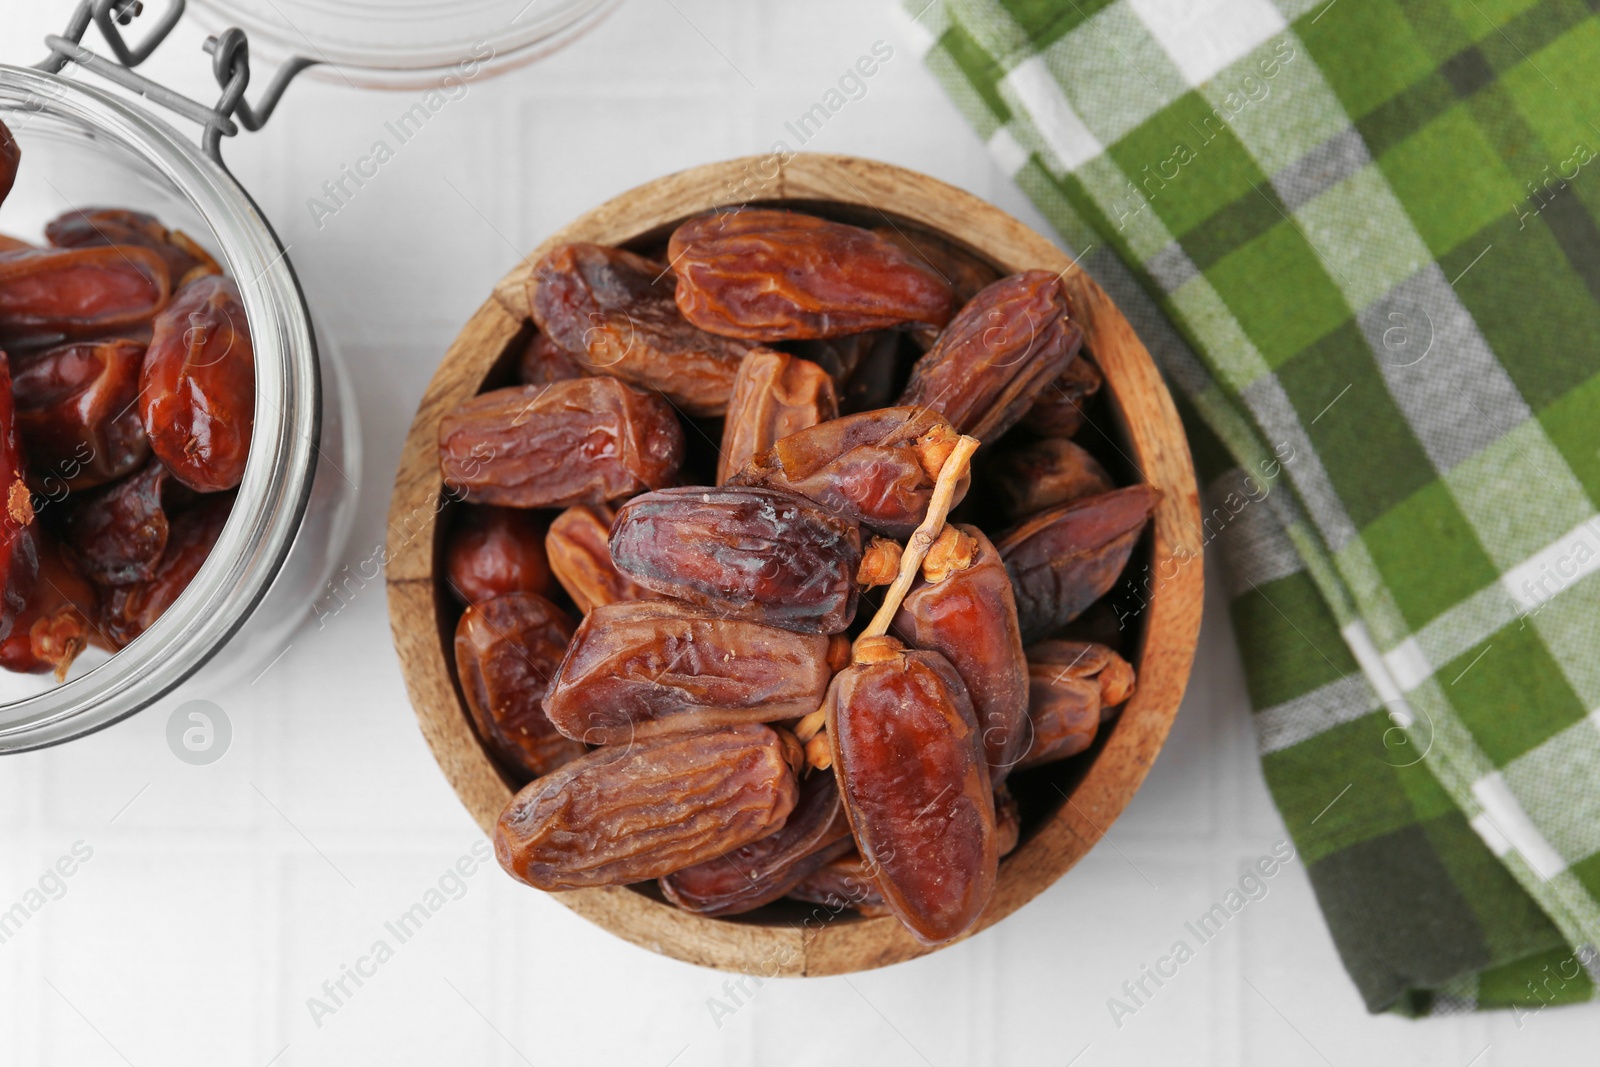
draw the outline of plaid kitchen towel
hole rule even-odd
[[[909,20],[934,70],[1001,162],[1133,320],[1179,395],[1208,491],[1204,536],[1223,550],[1267,781],[1304,859],[1335,942],[1370,1009],[1422,1014],[1506,1006],[1525,1011],[1595,997],[1600,967],[1600,432],[1600,0],[906,0]]]

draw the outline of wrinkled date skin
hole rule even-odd
[[[786,895],[803,877],[853,849],[848,823],[843,814],[834,774],[814,771],[801,785],[799,801],[781,830],[756,842],[661,878],[660,888],[668,900],[686,911],[713,917],[745,913]]]
[[[255,364],[251,338],[239,292],[232,280],[220,275],[202,275],[184,286],[157,317],[141,373],[142,420],[153,452],[180,481],[199,492],[217,492],[235,488],[242,478],[252,438],[255,401]]]
[[[1080,352],[1077,358],[1071,361],[1061,376],[1042,390],[1022,421],[1023,426],[1045,437],[1072,437],[1081,429],[1085,421],[1084,404],[1098,392],[1103,384],[1102,372],[1086,352]]]
[[[980,725],[991,779],[998,786],[1021,756],[1027,746],[1028,686],[1027,667],[1011,582],[997,550],[977,527],[963,525],[956,527],[973,538],[977,549],[968,565],[936,582],[921,582],[905,598],[892,626],[893,632],[910,646],[940,653],[950,662],[964,683]]]
[[[511,593],[549,594],[554,587],[545,547],[546,526],[537,516],[520,509],[465,505],[450,536],[445,553],[446,580],[453,595],[463,604],[474,604]]]
[[[56,544],[34,531],[38,541],[39,573],[24,609],[19,613],[9,636],[0,643],[0,668],[23,673],[55,673],[58,681],[64,680],[73,661],[87,647],[98,612],[98,597],[95,587],[64,560]]]
[[[978,724],[961,680],[947,660],[935,652],[895,650],[876,662],[858,662],[836,676],[824,704],[829,742],[849,821],[863,859],[874,872],[885,902],[920,941],[936,945],[957,937],[975,922],[993,894],[998,860],[993,794]]]
[[[556,728],[569,737],[593,744],[618,744],[655,734],[753,722],[770,722],[804,716],[819,707],[832,673],[827,661],[829,642],[826,636],[797,633],[753,621],[728,618],[677,601],[653,600],[616,603],[595,608],[583,620],[545,699],[545,709]]]
[[[172,519],[164,553],[149,579],[113,587],[106,591],[101,614],[101,634],[114,650],[125,647],[152,625],[178,598],[202,566],[221,533],[233,505],[233,493],[206,496]]]
[[[53,247],[76,248],[114,245],[146,247],[159,255],[166,264],[175,291],[198,276],[223,273],[214,259],[181,231],[170,231],[154,217],[141,212],[123,209],[99,208],[65,213],[45,225],[45,237]]]
[[[1003,451],[995,457],[989,472],[1006,515],[1016,522],[1051,507],[1111,491],[1114,484],[1102,465],[1083,448],[1064,438],[1046,438]]]
[[[859,593],[853,580],[862,557],[859,528],[801,496],[773,489],[730,486],[715,488],[689,487],[652,492],[632,499],[619,510],[611,535],[611,554],[617,566],[642,586],[733,617],[753,620],[804,633],[831,634],[843,631],[854,618]]]
[[[1131,664],[1113,649],[1101,643],[1077,640],[1051,639],[1034,643],[1025,650],[1029,663],[1053,665],[1068,676],[1093,680],[1098,684],[1102,722],[1109,721],[1132,695],[1136,686],[1135,673]]]
[[[784,437],[835,418],[839,409],[833,380],[820,366],[805,359],[768,349],[755,349],[745,356],[734,382],[725,420],[716,478],[717,485],[723,485],[757,455],[765,452]]]
[[[1076,355],[1082,340],[1082,329],[1067,317],[1067,300],[1056,275],[1043,271],[1031,271],[1009,276],[983,290],[965,306],[916,365],[899,404],[927,407],[946,416],[957,430],[991,444],[1027,413],[1041,391],[1059,376]]]
[[[137,469],[150,454],[150,446],[136,405],[145,345],[127,338],[58,346],[17,362],[14,384],[19,430],[26,445],[30,484],[46,496],[62,488],[75,492],[104,484]]]
[[[12,133],[4,123],[0,123],[0,203],[4,202],[12,189],[20,162],[21,154],[20,149]]]
[[[661,877],[728,852],[781,830],[798,799],[798,784],[792,768],[798,745],[766,725],[749,724],[700,733],[677,734],[594,750],[521,789],[500,816],[494,837],[497,859],[510,875],[541,890],[558,890],[631,883]]]
[[[839,858],[826,863],[804,877],[792,887],[788,895],[792,899],[824,905],[836,912],[853,908],[865,917],[885,917],[891,914],[875,881],[868,872],[859,854],[852,849]]]
[[[834,419],[783,438],[730,479],[731,484],[772,487],[796,493],[833,512],[891,538],[904,539],[914,531],[926,515],[937,474],[931,475],[916,445],[925,436],[951,431],[948,421],[934,412],[899,406]],[[957,488],[956,503],[964,496],[971,478],[964,475]]]
[[[687,322],[674,301],[675,283],[670,268],[626,251],[593,244],[574,244],[558,247],[538,262],[529,281],[531,314],[541,329],[594,373],[607,374],[661,393],[691,416],[723,415],[747,344],[707,332]]]
[[[1013,583],[1024,641],[1029,643],[1047,637],[1108,592],[1120,574],[1160,498],[1160,491],[1143,483],[1083,499],[1042,512],[1001,536],[996,542]]]
[[[646,489],[667,486],[676,480],[684,455],[683,433],[673,409],[663,399],[611,378],[582,378],[535,386],[519,386],[488,392],[466,401],[440,421],[440,466],[446,486],[476,503],[526,508],[598,504]]]
[[[34,345],[74,338],[112,333],[145,325],[167,304],[172,289],[165,261],[155,251],[135,246],[108,246],[91,248],[18,251],[0,257],[0,339]]]
[[[950,285],[924,262],[870,231],[804,214],[773,209],[742,209],[696,217],[680,225],[669,240],[668,257],[677,276],[676,303],[687,320],[712,333],[764,342],[835,336],[915,323],[943,326],[951,316],[954,300]]]
[[[561,609],[540,595],[518,592],[475,603],[461,615],[455,634],[455,657],[461,685],[478,734],[489,754],[520,783],[550,772],[585,753],[585,745],[560,735],[543,711],[542,701],[575,629],[572,620]]]
[[[4,352],[0,352],[0,641],[8,636],[38,573],[38,550],[33,528],[34,516],[31,495],[23,477],[23,459],[19,447],[16,415],[9,362]]]
[[[135,475],[68,501],[62,528],[66,549],[73,563],[93,581],[103,585],[124,585],[152,578],[166,550],[170,529],[168,508],[186,502],[192,494],[174,478],[158,460],[152,460]]]
[[[543,385],[553,382],[584,377],[587,373],[577,357],[563,349],[546,334],[537,332],[528,343],[518,360],[518,380],[525,385]]]
[[[576,505],[567,509],[551,523],[544,543],[550,569],[583,615],[599,606],[623,601],[653,598],[654,594],[622,574],[612,560],[609,544],[609,530],[616,514],[608,505]]]

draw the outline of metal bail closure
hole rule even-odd
[[[251,76],[245,31],[234,26],[206,40],[203,47],[212,57],[212,72],[222,91],[215,105],[207,106],[134,72],[134,68],[149,58],[182,18],[187,0],[172,0],[158,21],[151,26],[137,46],[130,47],[118,26],[126,26],[144,12],[143,0],[81,0],[62,35],[47,35],[45,42],[51,53],[35,69],[58,74],[70,60],[203,126],[200,145],[211,159],[226,169],[220,154],[221,138],[235,136],[241,125],[248,131],[258,131],[270,117],[289,83],[301,72],[319,61],[297,55],[281,65],[254,107],[244,97]],[[97,27],[115,59],[109,59],[83,46],[81,41],[91,22]]]

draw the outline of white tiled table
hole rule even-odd
[[[282,660],[253,686],[191,694],[222,704],[236,728],[228,756],[204,769],[179,763],[163,741],[172,701],[72,746],[0,761],[0,904],[7,906],[79,840],[94,850],[54,900],[0,950],[0,1065],[535,1064],[1082,1064],[1410,1064],[1460,1067],[1592,1059],[1595,1009],[1552,1010],[1517,1024],[1507,1015],[1413,1022],[1366,1016],[1342,970],[1297,863],[1119,1029],[1106,1004],[1285,834],[1261,782],[1236,653],[1219,597],[1211,596],[1194,681],[1167,748],[1124,818],[1072,874],[995,930],[924,960],[847,979],[776,981],[730,995],[727,977],[634,949],[486,867],[335,1011],[314,1020],[306,1002],[387,934],[383,926],[419,899],[481,838],[433,763],[412,718],[389,639],[382,588],[372,584],[323,629],[304,628]],[[497,79],[474,82],[319,229],[306,202],[418,98],[302,79],[264,132],[225,144],[227,159],[281,231],[322,324],[338,341],[357,380],[368,468],[348,562],[366,560],[381,541],[391,472],[417,399],[453,334],[515,258],[576,213],[641,181],[691,164],[768,149],[808,109],[878,40],[895,54],[806,147],[873,156],[935,174],[1044,227],[952,107],[883,3],[630,0],[606,23],[563,55]],[[42,34],[60,28],[67,0],[0,0],[0,61],[34,62]],[[148,66],[152,74],[210,96],[196,30],[189,26]]]

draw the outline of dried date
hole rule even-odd
[[[896,635],[913,647],[941,653],[964,682],[979,724],[992,783],[1000,784],[1025,751],[1028,740],[1028,670],[1011,582],[997,550],[977,526],[947,526],[923,563],[926,579],[907,594],[892,626]]]
[[[578,359],[589,372],[609,375],[661,393],[691,416],[723,415],[747,344],[704,331],[683,318],[674,299],[676,285],[669,267],[623,250],[592,244],[571,244],[558,247],[540,260],[529,278],[531,314],[541,330]]]
[[[54,672],[57,681],[64,681],[71,664],[88,645],[98,611],[98,597],[95,587],[64,560],[55,542],[44,537],[35,530],[38,539],[39,573],[24,608],[17,616],[11,632],[0,644],[0,667],[16,672],[37,674]]]
[[[1141,484],[1082,499],[1039,513],[995,541],[1012,579],[1024,641],[1031,642],[1047,637],[1109,591],[1126,564],[1161,495],[1154,487]]]
[[[677,276],[676,303],[686,319],[710,333],[765,342],[834,336],[915,323],[943,326],[949,320],[954,298],[949,284],[923,262],[870,231],[804,214],[774,209],[742,209],[696,217],[680,225],[669,240],[668,257]]]
[[[1080,430],[1086,420],[1084,406],[1103,386],[1103,373],[1086,352],[1080,352],[1077,358],[1069,362],[1064,372],[1042,391],[1022,420],[1023,426],[1045,437],[1072,437]]]
[[[611,535],[611,554],[617,566],[642,586],[736,618],[755,620],[803,633],[831,634],[843,631],[853,619],[859,595],[854,579],[861,557],[860,533],[856,525],[796,494],[774,489],[730,486],[715,488],[689,487],[652,492],[632,499],[619,510]]]
[[[447,487],[478,503],[527,508],[598,504],[646,489],[667,486],[676,481],[684,453],[683,432],[673,411],[663,399],[611,378],[584,378],[495,390],[467,400],[441,420],[439,432],[441,470]]]
[[[545,543],[550,569],[583,615],[599,606],[624,601],[652,598],[654,594],[622,574],[612,560],[609,544],[609,532],[616,513],[609,505],[574,505],[551,522]]]
[[[545,333],[535,333],[524,349],[518,360],[518,379],[522,385],[543,385],[553,382],[584,377],[587,372],[576,356],[564,349]]]
[[[122,338],[57,346],[18,361],[14,378],[18,426],[27,449],[29,481],[36,491],[52,496],[58,489],[77,491],[102,485],[137,469],[151,451],[137,407],[145,344]]]
[[[837,417],[838,407],[833,380],[819,365],[789,354],[768,349],[755,349],[745,356],[735,378],[725,420],[716,478],[717,485],[723,485],[755,456],[765,452],[784,437]]]
[[[549,594],[554,586],[545,547],[546,525],[535,515],[520,509],[466,505],[452,532],[445,551],[445,574],[451,591],[463,604],[473,604],[513,593]]]
[[[574,632],[574,623],[561,609],[537,593],[517,592],[474,603],[463,612],[456,629],[454,646],[458,675],[478,735],[488,752],[519,784],[548,773],[585,753],[586,746],[559,733],[544,712],[542,702]]]
[[[786,720],[809,714],[820,704],[832,673],[828,663],[829,639],[823,635],[799,634],[762,623],[726,617],[676,601],[652,600],[599,605],[584,618],[544,700],[550,720],[564,735],[593,744],[614,744],[666,732],[703,729],[729,724]]]
[[[66,549],[73,563],[91,580],[102,585],[124,585],[152,578],[166,550],[170,529],[168,510],[193,495],[157,460],[152,459],[136,474],[68,501],[62,532]]]
[[[995,885],[998,857],[993,794],[976,717],[960,677],[944,657],[930,651],[908,651],[890,637],[859,640],[854,664],[835,677],[824,705],[833,766],[839,778],[845,809],[863,859],[873,872],[886,903],[919,940],[932,945],[948,941],[969,929],[986,906]]]
[[[887,536],[904,539],[912,533],[925,516],[936,478],[956,436],[946,420],[934,412],[899,406],[835,419],[783,438],[730,479],[732,484],[770,487],[796,493],[837,514]],[[958,485],[956,500],[964,496],[970,479],[965,477]]]
[[[857,852],[851,851],[804,876],[787,894],[793,899],[825,905],[834,911],[854,909],[866,918],[887,917],[891,914],[876,883]]]
[[[206,274],[189,281],[157,316],[140,375],[141,418],[153,452],[180,481],[201,493],[220,492],[236,487],[242,479],[252,439],[255,402],[255,364],[252,342],[239,290],[229,277]]]
[[[524,787],[500,815],[494,837],[499,864],[519,880],[540,889],[557,890],[637,882],[661,877],[728,852],[781,830],[798,798],[795,739],[758,723],[698,733],[676,734],[593,750]]]
[[[12,252],[0,257],[0,340],[35,346],[73,338],[120,332],[147,324],[168,302],[172,285],[164,260],[153,250],[134,246],[107,246],[93,248],[28,250]]]
[[[4,352],[0,352],[0,506],[0,572],[0,641],[8,636],[38,573],[38,554],[34,528],[34,513],[31,496],[23,476],[24,461],[19,446],[17,422],[9,363]]]
[[[1098,686],[1102,722],[1108,721],[1133,694],[1136,684],[1135,673],[1130,663],[1113,649],[1101,643],[1077,640],[1049,639],[1028,646],[1026,652],[1029,663],[1051,665],[1064,670],[1066,675],[1084,679],[1093,679]]]
[[[207,495],[172,519],[165,551],[149,579],[106,589],[102,606],[100,633],[114,650],[125,647],[145,631],[176,601],[198,572],[220,536],[233,505],[233,493]]]
[[[990,474],[1005,514],[1014,522],[1052,507],[1111,491],[1114,484],[1102,465],[1083,448],[1064,438],[1046,438],[1002,451],[993,459]]]
[[[917,363],[898,403],[929,408],[946,416],[958,431],[991,444],[1026,414],[1042,390],[1059,377],[1078,352],[1083,330],[1068,318],[1067,299],[1056,275],[1043,271],[1029,271],[1007,277],[987,287],[963,307],[927,353]]]
[[[849,826],[843,814],[836,781],[832,773],[814,773],[801,784],[799,800],[781,830],[755,842],[664,877],[659,882],[664,896],[678,907],[691,912],[712,917],[746,913],[783,896],[810,873],[853,849]]]
[[[51,245],[60,248],[78,248],[116,245],[145,247],[157,253],[166,264],[174,291],[198,276],[223,273],[215,260],[182,231],[169,230],[156,218],[146,213],[123,209],[99,208],[67,212],[46,224],[44,234]]]

